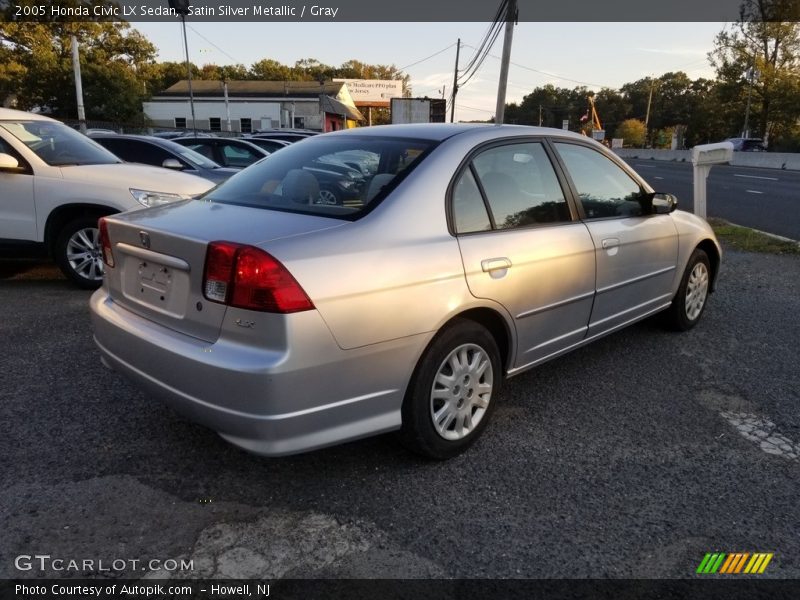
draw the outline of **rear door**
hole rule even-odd
[[[596,294],[589,327],[589,336],[617,328],[669,304],[678,255],[677,231],[671,216],[651,214],[651,199],[642,186],[625,168],[598,150],[579,142],[558,141],[554,144],[569,176],[581,215],[591,234],[596,253],[597,273]]]
[[[594,246],[586,226],[575,218],[555,171],[547,148],[541,140],[521,141],[517,139],[493,145],[477,152],[457,177],[451,191],[451,224],[457,236],[469,289],[476,297],[491,299],[503,305],[512,315],[517,332],[518,344],[514,368],[520,368],[541,361],[583,339],[586,333],[594,294],[595,272]]]

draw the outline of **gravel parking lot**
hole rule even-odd
[[[186,421],[101,366],[93,344],[87,306],[89,294],[73,288],[48,264],[14,275],[12,265],[1,266],[0,297],[0,409],[3,501],[0,505],[0,577],[72,577],[88,574],[16,569],[13,557],[37,553],[70,559],[142,560],[110,575],[140,576],[151,570],[148,560],[193,560],[192,572],[171,573],[173,577],[527,577],[683,578],[692,576],[706,551],[775,553],[763,577],[800,578],[800,505],[797,498],[800,443],[800,258],[726,252],[720,283],[699,326],[687,334],[666,333],[651,319],[507,382],[490,428],[468,453],[443,464],[415,458],[386,435],[296,457],[268,459],[251,456],[227,444],[210,431]]]

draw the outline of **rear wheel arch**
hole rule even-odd
[[[496,405],[495,397],[501,387],[504,368],[496,339],[485,322],[492,326],[491,317],[487,320],[483,312],[477,318],[465,318],[462,312],[448,321],[441,327],[424,350],[415,367],[404,397],[401,410],[402,424],[398,435],[402,444],[414,452],[439,460],[453,457],[464,451],[479,437]]]
[[[510,361],[513,354],[512,349],[512,335],[508,324],[501,314],[490,308],[473,308],[459,314],[451,320],[460,319],[464,319],[473,321],[485,327],[491,334],[495,340],[501,357],[501,362],[505,372],[510,368]]]

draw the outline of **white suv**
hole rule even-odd
[[[97,221],[100,216],[190,198],[211,188],[215,184],[203,178],[155,167],[125,163],[92,140],[58,121],[36,114],[0,108],[0,248],[6,256],[17,257],[26,254],[47,252],[53,257],[66,276],[81,287],[94,288],[102,283],[103,265],[98,243]]]

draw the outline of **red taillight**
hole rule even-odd
[[[268,312],[289,313],[314,309],[313,304],[295,279],[281,263],[260,248],[221,241],[209,243],[206,259],[204,282],[204,295],[207,299],[235,307]]]
[[[101,217],[98,222],[99,232],[99,245],[101,249],[103,261],[106,266],[113,268],[115,264],[113,253],[108,231],[106,219]]]

